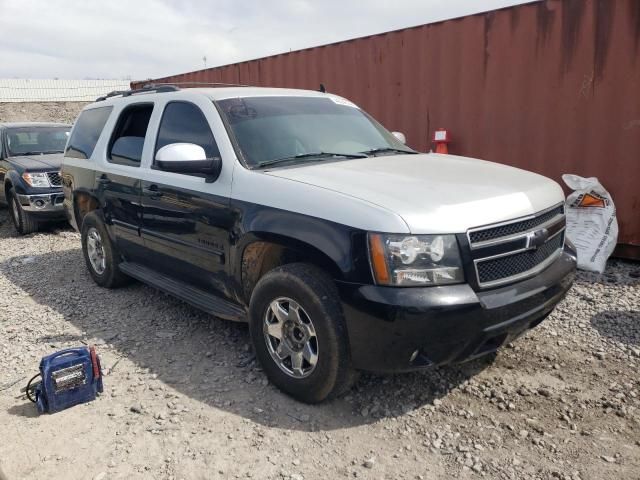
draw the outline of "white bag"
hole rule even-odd
[[[618,225],[616,217],[616,210],[611,196],[604,188],[595,177],[585,178],[571,174],[565,174],[561,177],[567,185],[575,191],[568,196],[566,201],[567,237],[575,245],[577,252],[578,268],[585,270],[603,273],[607,260],[616,246],[618,234]]]

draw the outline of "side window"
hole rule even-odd
[[[130,166],[139,167],[141,160],[144,142],[149,122],[153,109],[153,104],[146,103],[130,105],[123,110],[117,122],[110,140],[107,155],[107,160],[111,163]]]
[[[218,148],[212,133],[205,117],[201,110],[195,105],[191,103],[178,101],[168,103],[163,114],[160,125],[154,155],[160,148],[173,143],[190,143],[198,145],[204,149],[207,158],[220,157]]]
[[[107,106],[86,110],[82,112],[76,121],[75,127],[67,145],[64,156],[73,158],[86,159],[91,157],[102,130],[111,112],[113,107]]]

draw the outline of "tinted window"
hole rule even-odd
[[[115,127],[108,149],[108,162],[131,166],[139,166],[141,159],[144,141],[146,135],[150,117],[153,110],[153,104],[136,104],[125,108],[121,114]]]
[[[410,148],[401,143],[389,132],[354,105],[342,100],[324,97],[268,97],[227,98],[217,102],[233,133],[247,163],[253,167],[272,160],[302,156],[300,161],[315,160],[303,156],[321,152],[330,152],[352,155],[371,150],[388,148],[411,152]]]
[[[219,151],[211,131],[204,115],[200,109],[193,104],[185,102],[170,102],[166,107],[159,128],[155,152],[164,146],[174,143],[191,143],[201,146],[205,151],[207,158],[218,157]]]
[[[9,156],[13,156],[37,154],[62,153],[69,135],[70,127],[31,127],[8,128],[6,131],[6,137]]]
[[[112,106],[101,107],[83,111],[78,118],[72,134],[66,149],[65,156],[68,157],[84,159],[90,158],[93,153],[95,147],[104,126],[111,112]]]

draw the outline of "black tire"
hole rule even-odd
[[[270,271],[260,279],[252,294],[249,313],[250,331],[256,354],[270,381],[279,388],[298,400],[308,403],[317,403],[336,396],[348,390],[357,378],[357,373],[351,366],[347,333],[343,314],[336,287],[331,278],[320,269],[308,264],[296,263],[282,266]],[[317,345],[317,362],[305,378],[296,378],[285,372],[272,356],[264,330],[265,319],[273,301],[284,298],[293,300],[302,308],[306,318],[311,321],[315,333],[313,342]]]
[[[25,212],[17,197],[11,189],[8,196],[8,204],[12,221],[17,232],[22,235],[26,235],[32,233],[37,232],[39,228],[39,222],[34,219],[28,212]]]
[[[87,267],[93,279],[99,286],[107,288],[116,288],[127,283],[131,280],[119,270],[118,266],[121,261],[121,257],[116,247],[113,243],[110,238],[103,220],[100,211],[92,211],[85,216],[82,221],[81,234],[81,240],[83,253]],[[95,267],[91,260],[89,251],[91,248],[89,245],[93,240],[94,233],[97,233],[102,251],[100,258],[104,260],[104,269]]]

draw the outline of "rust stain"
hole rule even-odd
[[[543,48],[546,44],[552,28],[556,13],[548,8],[547,2],[543,1],[536,4],[537,41],[536,45],[538,49]]]
[[[488,66],[490,53],[489,52],[489,36],[491,29],[494,17],[493,12],[488,12],[484,17],[484,60],[483,67],[484,67],[483,71],[486,77],[487,68]]]
[[[593,5],[595,25],[595,32],[593,40],[594,48],[594,65],[595,79],[600,80],[603,74],[611,39],[611,29],[612,29],[616,3],[609,0],[594,0]]]
[[[640,1],[635,0],[631,0],[627,2],[628,8],[628,15],[630,22],[631,27],[634,40],[634,49],[633,62],[635,63],[639,47],[640,47]]]
[[[518,28],[520,21],[520,10],[516,8],[512,9],[510,9],[510,23],[511,33],[515,32]]]
[[[576,47],[578,43],[578,39],[587,2],[583,0],[563,0],[562,5],[562,57],[563,73],[569,71],[575,52]]]

